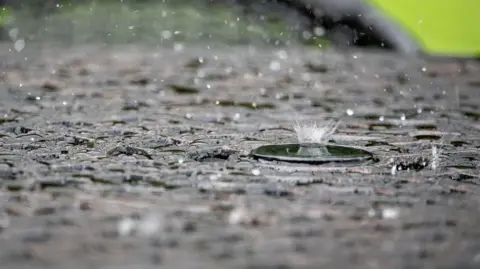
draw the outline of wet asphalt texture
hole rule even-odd
[[[0,268],[283,268],[480,268],[479,190],[480,140],[480,64],[472,62],[425,61],[382,52],[314,50],[302,48],[253,48],[245,46],[208,49],[204,47],[151,48],[139,46],[78,46],[70,49],[47,47],[12,53],[10,44],[3,44],[0,78]],[[342,120],[331,143],[354,146],[372,152],[377,160],[367,163],[308,165],[254,160],[248,154],[258,146],[279,143],[296,143],[293,121],[318,121],[323,119]]]

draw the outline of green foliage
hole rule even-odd
[[[0,26],[5,26],[9,24],[13,19],[12,15],[12,11],[8,8],[4,7],[0,7]]]

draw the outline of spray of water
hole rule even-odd
[[[331,120],[324,123],[318,124],[317,122],[302,124],[296,121],[294,125],[294,130],[296,134],[299,143],[302,144],[311,143],[324,144],[328,142],[331,137],[337,129],[339,125],[340,121]]]

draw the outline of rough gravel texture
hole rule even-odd
[[[12,268],[313,268],[480,268],[479,192],[480,140],[480,64],[472,62],[429,62],[376,52],[325,52],[295,48],[260,48],[238,47],[207,49],[200,47],[169,48],[81,46],[69,49],[44,46],[19,53],[9,51],[10,45],[2,46],[0,78],[0,268]],[[360,147],[375,154],[378,162],[355,165],[308,165],[265,162],[251,159],[248,155],[253,148],[264,144],[296,142],[293,122],[323,119],[343,120],[332,140],[338,144]]]

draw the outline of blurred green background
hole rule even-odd
[[[3,29],[3,39],[12,39],[12,28],[15,38],[22,38],[28,41],[48,41],[68,44],[91,43],[104,43],[125,44],[138,42],[156,44],[170,44],[178,42],[201,42],[229,44],[267,44],[280,46],[299,43],[321,47],[326,46],[326,41],[309,29],[309,22],[294,10],[283,8],[277,4],[266,4],[261,1],[243,0],[241,4],[233,4],[226,0],[93,0],[16,0],[3,0],[0,16],[0,24]]]

